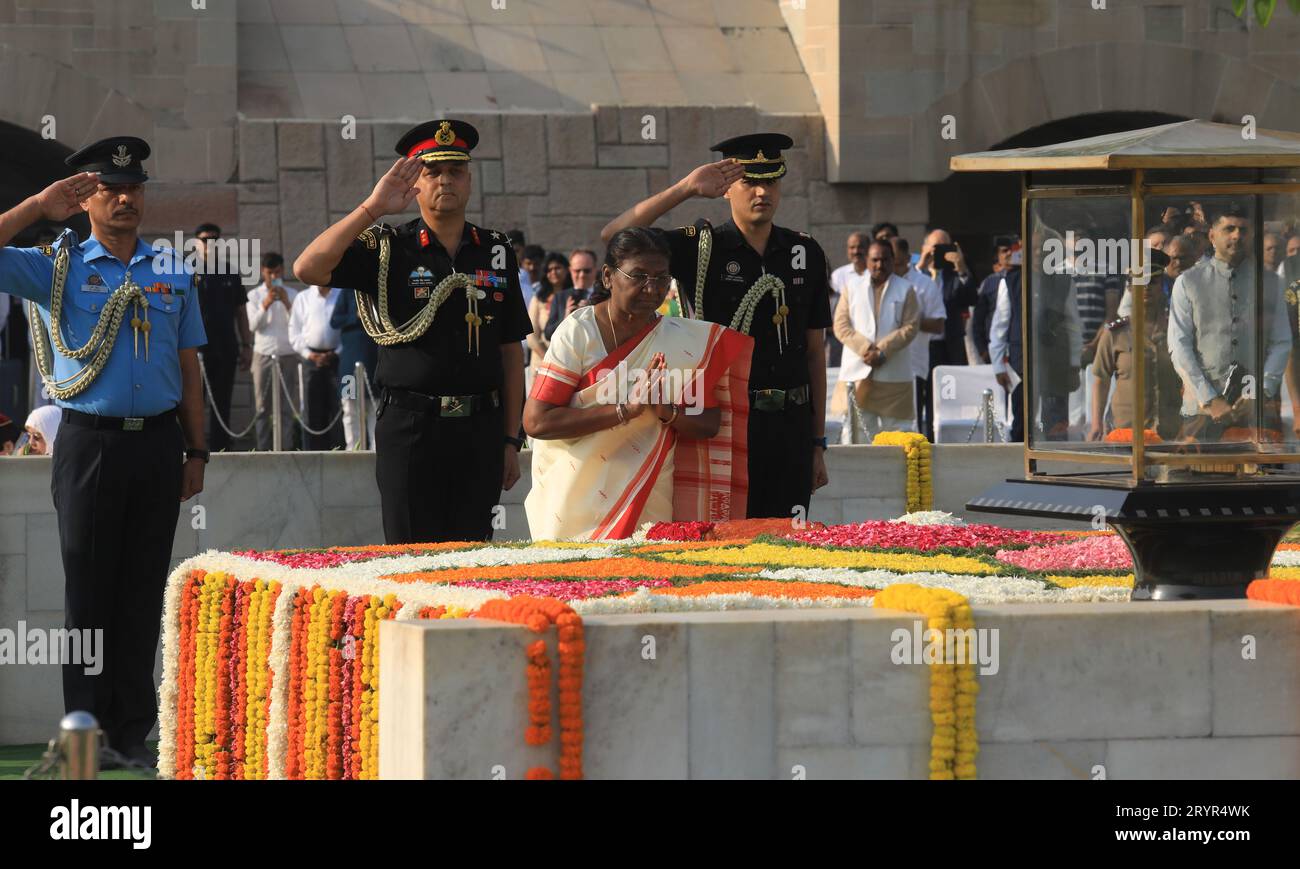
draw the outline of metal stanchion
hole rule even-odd
[[[271,382],[272,398],[271,406],[272,422],[273,450],[277,452],[282,451],[283,447],[282,437],[281,396],[281,371],[278,352],[271,355],[272,361]]]
[[[983,403],[983,410],[982,415],[984,420],[985,440],[986,443],[994,443],[996,434],[993,404],[993,389],[985,388],[982,393]]]
[[[302,360],[300,359],[297,366],[298,396],[298,410],[300,418],[306,419],[306,397],[304,367]],[[307,446],[304,438],[304,448]]]
[[[99,769],[99,737],[100,729],[97,721],[93,715],[83,711],[75,711],[65,715],[60,722],[60,733],[58,739],[58,745],[63,762],[63,778],[67,780],[95,780]]]
[[[367,449],[368,428],[366,398],[366,370],[363,362],[357,361],[354,366],[355,410],[356,423],[359,429],[355,443],[362,452]]]

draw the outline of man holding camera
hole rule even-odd
[[[577,249],[571,252],[569,259],[569,270],[574,287],[554,292],[550,304],[549,317],[543,331],[548,343],[561,322],[578,307],[591,303],[591,296],[594,290],[597,267],[597,258],[593,251],[586,249]]]
[[[932,338],[929,344],[929,375],[924,382],[918,381],[917,409],[922,431],[931,442],[935,436],[931,397],[933,389],[933,369],[940,365],[968,365],[965,343],[965,327],[967,312],[976,303],[978,288],[964,258],[960,245],[955,244],[948,233],[940,228],[926,235],[918,268],[939,288],[945,308],[945,320],[943,333]]]

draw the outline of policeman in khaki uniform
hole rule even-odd
[[[501,489],[510,489],[519,477],[520,420],[524,398],[522,340],[533,331],[523,299],[513,247],[505,234],[465,222],[471,182],[471,152],[480,138],[472,124],[448,118],[420,124],[403,135],[394,148],[400,157],[361,205],[314,240],[293,264],[296,277],[309,283],[355,290],[362,325],[380,346],[375,381],[382,390],[375,429],[377,476],[387,543],[490,539]],[[404,212],[417,202],[421,216],[396,228],[378,222],[384,215]]]
[[[705,219],[666,233],[672,250],[671,267],[689,316],[722,324],[751,335],[755,341],[749,377],[748,470],[748,517],[792,517],[798,508],[806,515],[812,492],[828,482],[824,459],[826,378],[824,335],[832,323],[829,299],[829,268],[822,247],[806,233],[777,226],[774,221],[781,194],[780,179],[787,173],[783,151],[794,143],[784,134],[760,133],[734,137],[711,147],[725,159],[701,166],[669,188],[642,201],[607,225],[601,235],[607,241],[616,231],[629,226],[649,226],[673,208],[694,197],[729,199],[732,218],[715,228]]]
[[[193,281],[179,253],[155,251],[137,236],[145,204],[143,160],[151,153],[143,139],[116,136],[85,147],[64,161],[78,173],[54,184],[0,216],[0,246],[37,220],[63,221],[82,210],[89,216],[93,234],[83,243],[68,229],[47,248],[0,248],[0,286],[28,301],[33,344],[44,385],[63,410],[52,462],[52,485],[65,577],[66,628],[103,630],[102,669],[95,675],[86,674],[88,661],[63,664],[64,708],[89,711],[97,717],[108,746],[134,762],[153,766],[157,759],[144,743],[158,715],[153,670],[161,620],[164,589],[181,502],[201,491],[208,454],[204,447],[202,395],[196,348],[206,342]]]

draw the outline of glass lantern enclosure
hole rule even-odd
[[[1247,582],[1265,574],[1277,541],[1300,516],[1300,318],[1300,250],[1286,251],[1286,232],[1300,228],[1300,135],[1195,120],[1050,146],[962,155],[951,161],[955,171],[1021,171],[1023,268],[1009,279],[1010,326],[1005,353],[1025,441],[1025,477],[995,486],[967,506],[973,510],[1105,521],[1121,532],[1135,557],[1138,599],[1242,596]]]

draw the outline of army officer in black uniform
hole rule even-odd
[[[750,375],[748,517],[791,517],[801,507],[805,516],[813,491],[828,482],[824,459],[826,376],[823,331],[831,325],[828,266],[822,247],[806,233],[778,226],[773,222],[781,197],[780,180],[787,170],[782,152],[794,143],[784,134],[761,133],[735,137],[712,146],[725,159],[700,167],[667,189],[644,200],[608,224],[601,235],[606,240],[623,227],[649,225],[690,197],[728,198],[732,219],[714,228],[705,220],[667,232],[672,250],[671,270],[689,315],[744,331],[755,339]],[[702,282],[698,280],[697,267],[708,255]]]
[[[394,148],[401,156],[360,206],[315,239],[294,262],[295,276],[311,284],[355,289],[363,325],[380,346],[376,382],[381,388],[376,427],[377,472],[386,541],[392,543],[490,539],[501,489],[510,489],[519,478],[518,451],[523,392],[522,341],[532,330],[519,284],[516,257],[506,234],[467,223],[464,216],[471,186],[470,153],[479,140],[474,126],[455,119],[423,123],[404,134]],[[415,201],[422,216],[395,228],[378,222],[385,215],[407,211]]]

